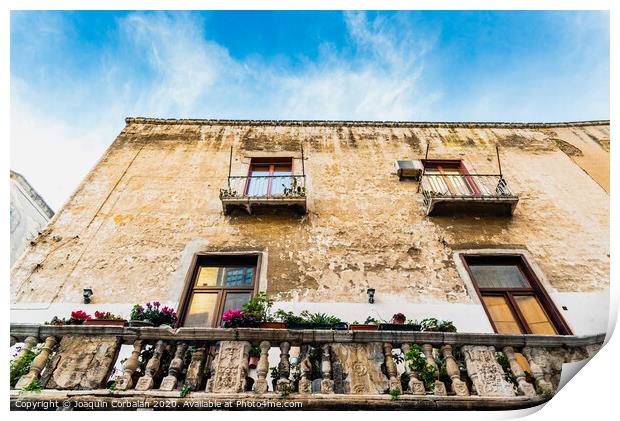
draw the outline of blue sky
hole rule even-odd
[[[11,167],[25,176],[56,211],[122,128],[125,115],[176,118],[320,119],[444,121],[559,121],[609,118],[609,16],[607,12],[537,11],[514,12],[454,11],[372,12],[84,12],[11,12]]]

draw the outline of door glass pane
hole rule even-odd
[[[215,314],[218,294],[216,293],[194,293],[192,297],[184,325],[186,327],[212,327],[213,319],[218,316]]]
[[[223,312],[232,309],[240,309],[250,300],[251,296],[251,292],[227,292],[224,304]]]
[[[213,286],[217,285],[219,268],[217,267],[201,267],[200,266],[195,285],[198,287]]]
[[[267,196],[268,191],[269,179],[269,173],[270,169],[269,165],[261,165],[259,166],[253,166],[251,172],[249,179],[248,178],[247,196],[260,197]]]
[[[483,300],[489,314],[498,333],[511,334],[518,334],[523,333],[510,307],[506,297],[502,296],[482,296]]]
[[[557,334],[557,332],[537,298],[534,296],[514,296],[514,298],[529,327],[533,334],[552,335]]]
[[[271,196],[278,196],[284,194],[284,189],[290,189],[292,185],[292,172],[290,164],[280,164],[274,166],[274,169],[271,190]]]
[[[470,269],[475,281],[479,288],[530,288],[530,285],[528,281],[516,265],[470,265]]]

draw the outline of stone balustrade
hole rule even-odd
[[[246,401],[291,399],[303,402],[305,408],[399,409],[502,409],[521,408],[536,405],[550,398],[557,387],[563,363],[578,361],[593,356],[604,342],[604,334],[589,336],[547,336],[425,332],[253,329],[140,328],[108,326],[58,326],[11,324],[11,344],[22,344],[16,358],[21,358],[28,348],[38,352],[29,369],[13,386],[10,400],[25,399],[22,389],[36,381],[44,390],[28,399],[72,398],[77,399],[162,399],[172,401],[198,399],[224,400],[234,397]],[[261,350],[256,368],[249,368],[248,359],[251,347]],[[416,367],[405,355],[422,362]]]

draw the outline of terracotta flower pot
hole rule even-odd
[[[154,325],[150,321],[140,320],[130,320],[129,322],[129,326],[132,327],[153,327]]]
[[[84,325],[95,325],[102,326],[100,325],[115,326],[127,326],[128,322],[125,320],[104,320],[93,319],[89,320],[85,320]]]
[[[259,357],[254,356],[250,356],[249,359],[249,368],[253,369],[256,368],[258,363]]]
[[[357,331],[374,331],[378,330],[378,325],[366,324],[350,324],[349,326],[350,330]]]
[[[261,322],[259,326],[260,328],[277,329],[286,329],[286,324],[282,322]]]

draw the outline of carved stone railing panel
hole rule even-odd
[[[212,365],[213,377],[208,380],[206,391],[214,393],[240,393],[246,391],[246,378],[248,370],[248,360],[251,344],[246,341],[221,341],[218,348]]]
[[[476,391],[479,396],[491,396],[495,397],[499,396],[510,397],[515,395],[512,385],[505,380],[505,374],[502,368],[496,359],[496,352],[494,347],[490,346],[477,346],[467,345],[462,347],[464,355],[468,374]]]

